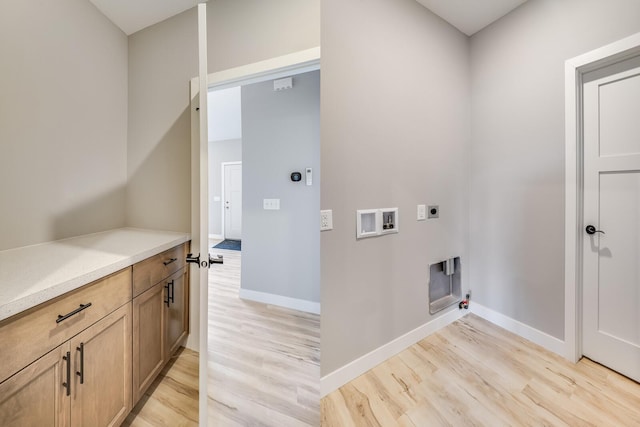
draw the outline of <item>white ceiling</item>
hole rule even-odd
[[[416,0],[421,4],[457,28],[466,35],[470,36],[500,18],[528,0]]]
[[[132,34],[142,29],[171,17],[195,6],[200,1],[196,0],[90,0],[98,9],[124,32],[128,35]]]
[[[203,0],[90,0],[97,8],[128,35],[182,12],[194,6]],[[470,36],[522,4],[528,0],[416,0],[421,4],[450,23],[464,33]]]

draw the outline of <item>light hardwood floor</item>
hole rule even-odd
[[[160,426],[183,427],[198,427],[198,353],[182,347],[173,357],[136,405],[123,424],[124,427],[156,427]]]
[[[241,255],[238,251],[212,250],[212,253],[223,253],[225,264],[214,266],[209,277],[209,416],[208,425],[214,427],[253,426],[257,427],[318,426],[320,422],[319,381],[320,335],[319,316],[262,304],[242,301],[238,299]],[[183,348],[167,366],[149,389],[123,425],[128,427],[169,426],[197,426],[198,410],[198,353]]]
[[[298,426],[318,426],[320,422],[319,386],[320,372],[320,316],[239,299],[241,253],[237,251],[219,250],[212,249],[212,254],[224,254],[224,264],[213,266],[209,281],[209,422],[208,426],[271,426],[275,427]]]
[[[466,426],[640,426],[640,385],[588,359],[583,359],[576,365],[474,315],[469,315],[421,341],[322,399],[322,427],[380,426],[385,427]]]

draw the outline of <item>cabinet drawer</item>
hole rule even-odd
[[[0,382],[36,359],[64,342],[131,300],[131,269],[127,268],[20,314],[0,322],[0,371]],[[58,319],[60,315],[70,315],[65,319]]]
[[[165,278],[169,276],[185,266],[186,262],[186,254],[187,244],[185,243],[133,265],[133,296],[137,296]]]

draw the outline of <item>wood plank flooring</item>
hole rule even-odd
[[[240,300],[239,295],[241,252],[215,249],[211,254],[224,254],[224,264],[215,266],[209,274],[209,352],[208,356],[209,394],[209,426],[216,427],[253,426],[257,427],[318,426],[320,422],[320,400],[319,396],[320,322],[319,316],[268,305]],[[166,367],[131,413],[123,425],[127,427],[170,426],[198,426],[198,353],[183,348]]]
[[[550,352],[478,317],[470,314],[407,349],[322,399],[322,427],[380,426],[384,427],[471,426],[640,426],[640,385],[588,359],[583,359],[577,364],[573,364]]]
[[[209,279],[209,352],[208,356],[209,382],[209,426],[254,426],[259,427],[316,426],[320,424],[319,382],[320,378],[320,316],[239,299],[241,253],[237,251],[211,249],[211,254],[224,254],[224,264],[215,266]]]
[[[173,357],[143,396],[122,425],[126,427],[156,427],[160,426],[183,427],[198,427],[198,353],[182,347]]]

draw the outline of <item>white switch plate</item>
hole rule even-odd
[[[426,220],[426,205],[422,204],[421,205],[417,205],[417,220],[420,221]]]
[[[306,184],[307,186],[311,186],[313,181],[312,176],[312,168],[306,168],[305,172],[306,178]]]
[[[332,230],[333,228],[332,217],[332,210],[321,210],[320,213],[320,231]]]
[[[263,199],[263,206],[264,210],[279,210],[280,208],[280,199]]]

